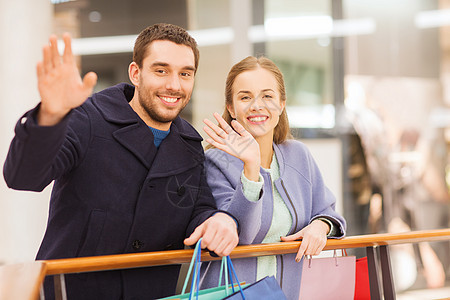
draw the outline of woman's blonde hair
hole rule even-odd
[[[226,105],[222,116],[227,123],[231,125],[232,118],[227,108],[233,106],[233,92],[232,90],[236,77],[240,74],[244,72],[256,69],[260,67],[272,73],[277,82],[278,88],[280,95],[280,100],[284,102],[286,101],[286,94],[283,74],[276,65],[276,64],[269,59],[263,56],[257,57],[249,56],[234,65],[229,72],[226,80],[225,95],[225,103]],[[274,134],[273,139],[276,144],[281,144],[287,139],[293,138],[290,132],[288,119],[285,106],[284,107],[280,115],[279,121],[274,130]]]

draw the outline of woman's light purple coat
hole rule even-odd
[[[292,226],[289,235],[297,232],[319,217],[326,217],[332,220],[338,227],[338,234],[335,238],[341,238],[345,236],[346,222],[335,210],[336,199],[325,185],[321,174],[312,156],[307,148],[303,143],[293,140],[288,140],[281,144],[273,144],[276,157],[279,164],[280,178],[274,181],[275,186],[288,208],[292,216]],[[228,211],[238,219],[240,226],[240,245],[261,243],[268,231],[271,224],[273,211],[273,199],[270,175],[265,169],[260,170],[264,183],[259,202],[252,202],[247,200],[243,193],[240,177],[243,169],[243,161],[218,149],[211,149],[206,152],[206,159],[205,166],[208,184],[211,188],[219,209]],[[288,299],[298,299],[300,284],[302,262],[295,263],[295,254],[277,255],[277,279]],[[256,281],[256,273],[257,257],[252,258],[234,259],[233,261],[239,280],[251,283]],[[202,288],[217,286],[220,267],[220,262],[202,263]]]

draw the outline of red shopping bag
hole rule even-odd
[[[354,299],[357,300],[370,300],[370,286],[369,281],[368,266],[367,257],[364,257],[356,259],[355,285],[355,294]]]

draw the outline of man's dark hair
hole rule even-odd
[[[158,40],[167,40],[181,45],[185,45],[191,48],[194,54],[195,62],[195,70],[197,70],[199,61],[199,51],[195,40],[186,30],[181,27],[171,24],[159,23],[150,26],[146,28],[140,33],[135,42],[133,56],[133,61],[141,68],[144,59],[148,53],[147,53],[149,46],[153,41]]]

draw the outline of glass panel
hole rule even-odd
[[[223,43],[226,39],[222,34],[226,36],[230,29],[230,6],[228,0],[218,0],[214,1],[204,0],[192,0],[188,2],[188,28],[193,34],[199,44],[200,56],[199,70],[196,75],[195,87],[190,105],[192,108],[193,115],[192,122],[195,128],[199,129],[200,134],[205,135],[202,129],[204,125],[202,120],[205,118],[213,119],[212,114],[215,112],[222,113],[224,106],[224,93],[226,76],[231,66],[230,51],[230,41]],[[220,14],[216,13],[220,10]]]
[[[287,109],[291,127],[316,128],[333,128],[335,124],[332,75],[332,50],[330,36],[332,25],[330,0],[304,0],[300,1],[290,0],[265,0],[265,29],[268,36],[265,55],[272,59],[279,66],[285,77],[287,97]]]
[[[350,19],[371,18],[376,25],[373,32],[363,35],[348,35],[345,40],[345,102],[347,117],[360,138],[368,173],[356,170],[364,170],[364,163],[354,160],[348,168],[353,174],[353,183],[358,184],[359,193],[356,198],[355,212],[368,217],[356,219],[352,226],[367,228],[369,232],[395,232],[444,228],[449,227],[449,206],[450,200],[446,175],[448,171],[448,150],[449,141],[445,139],[445,133],[450,126],[448,105],[449,101],[448,61],[449,45],[448,31],[450,2],[446,1],[401,0],[395,1],[343,0],[344,17]],[[398,292],[413,287],[440,287],[444,285],[449,268],[449,244],[421,244],[415,252],[412,247],[392,248],[391,255],[394,280]]]

